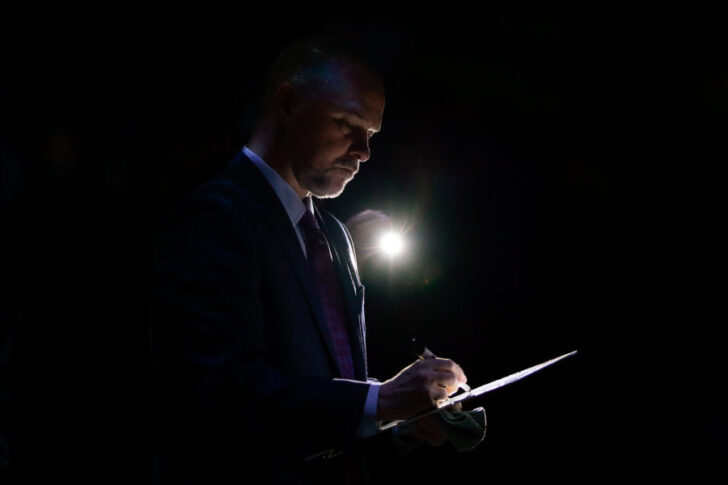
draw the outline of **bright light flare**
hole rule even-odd
[[[393,232],[386,232],[380,239],[380,249],[386,254],[390,256],[395,256],[399,254],[403,251],[404,247],[404,241],[401,235]]]

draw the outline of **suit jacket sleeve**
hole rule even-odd
[[[366,383],[320,378],[290,378],[268,362],[269,349],[264,338],[266,319],[261,293],[266,282],[261,254],[261,241],[256,235],[258,221],[252,207],[243,207],[214,192],[198,191],[184,201],[179,214],[160,235],[152,279],[154,347],[159,359],[160,374],[168,401],[190,426],[189,431],[216,439],[231,449],[238,449],[245,453],[260,453],[268,446],[297,459],[330,447],[347,446],[355,437],[361,420],[368,387]]]

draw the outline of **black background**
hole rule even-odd
[[[718,204],[726,146],[728,12],[716,2],[635,4],[616,2],[495,3],[475,8],[442,4],[435,10],[395,13],[369,5],[346,12],[324,9],[205,15],[198,13],[74,12],[8,15],[3,22],[0,97],[0,193],[2,200],[2,346],[0,353],[0,476],[9,481],[67,476],[133,483],[149,482],[154,423],[146,341],[147,268],[156,225],[180,196],[224,166],[245,142],[255,98],[268,62],[282,46],[304,34],[327,32],[347,36],[363,47],[384,74],[387,100],[382,132],[373,138],[371,158],[342,196],[324,205],[342,220],[366,208],[384,210],[407,231],[410,255],[402,262],[369,261],[364,267],[371,375],[385,380],[411,361],[407,341],[416,336],[436,353],[457,360],[475,385],[578,348],[581,354],[526,380],[478,399],[490,418],[487,438],[476,450],[460,455],[450,448],[422,448],[394,468],[376,468],[374,481],[410,477],[420,482],[462,478],[474,470],[493,483],[545,480],[586,481],[635,477],[725,481],[728,458],[728,416],[725,408],[720,303],[724,288],[719,236],[725,217]]]

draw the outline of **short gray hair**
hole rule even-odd
[[[270,67],[268,73],[263,94],[264,102],[269,102],[274,94],[277,87],[286,82],[290,82],[304,94],[309,94],[322,83],[327,83],[327,78],[333,74],[333,64],[338,61],[352,61],[366,67],[370,72],[375,72],[352,47],[341,40],[330,36],[308,36],[297,40],[282,49]]]

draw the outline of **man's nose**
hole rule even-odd
[[[363,134],[355,137],[350,147],[349,154],[354,157],[361,162],[364,162],[368,160],[370,156],[369,140],[367,135]]]

